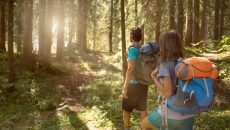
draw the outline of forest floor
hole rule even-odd
[[[78,55],[65,61],[65,64],[57,63],[55,62],[53,71],[49,73],[41,71],[39,71],[32,73],[24,70],[17,72],[18,79],[16,83],[12,84],[7,84],[6,75],[0,75],[0,81],[4,84],[0,84],[0,88],[10,87],[15,86],[16,90],[12,93],[7,93],[7,91],[0,92],[0,129],[19,130],[23,129],[40,130],[107,130],[122,130],[123,126],[121,106],[121,88],[123,84],[122,80],[123,80],[121,68],[121,57],[120,53],[113,54],[113,56],[103,53],[92,52],[85,55]],[[218,95],[212,111],[208,113],[203,113],[197,116],[196,117],[195,129],[199,130],[208,129],[216,130],[225,129],[230,129],[230,101],[229,99],[230,91],[229,80],[230,82],[229,71],[228,55],[214,56],[215,61],[218,65],[223,66],[220,71],[220,75],[225,78],[218,79],[215,85],[214,85]],[[148,110],[153,111],[157,106],[156,99],[157,101],[158,94],[154,86],[149,86],[148,105],[149,103]],[[131,118],[132,126],[132,130],[139,130],[140,128],[139,112],[134,111]]]

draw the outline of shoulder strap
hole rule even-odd
[[[130,47],[136,47],[134,48],[140,49],[140,46],[136,45],[138,44],[133,44],[131,45],[130,45],[128,49],[132,48]]]

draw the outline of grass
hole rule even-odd
[[[119,130],[123,128],[121,105],[121,94],[123,82],[121,61],[121,53],[116,53],[112,55],[106,54],[101,54],[96,52],[92,52],[86,55],[80,53],[72,58],[72,62],[67,62],[64,64],[54,62],[54,66],[59,70],[58,73],[47,73],[41,70],[32,73],[22,69],[18,66],[16,67],[18,80],[13,84],[7,84],[6,62],[1,62],[6,60],[3,55],[1,61],[0,89],[13,85],[18,89],[13,94],[7,95],[0,94],[0,129],[9,129],[56,130],[88,130],[110,130],[115,129]],[[220,96],[220,105],[227,103],[229,105],[218,107],[217,102],[211,112],[212,113],[203,113],[200,115],[196,116],[195,128],[198,130],[209,129],[217,130],[222,129],[230,129],[230,118],[229,103],[224,96]],[[148,96],[148,112],[155,110],[158,106],[157,101],[158,94],[154,86],[150,86]],[[140,116],[138,112],[134,111],[131,118],[132,126],[133,130],[140,130]],[[217,61],[217,63],[223,65],[220,72],[223,71],[227,74],[221,76],[228,79],[230,70],[227,68],[229,64],[229,58],[223,56],[224,63]],[[56,109],[48,111],[42,109],[38,102],[52,102]],[[190,48],[190,56],[199,54],[199,50]]]

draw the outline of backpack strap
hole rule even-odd
[[[207,97],[209,97],[209,92],[207,83],[205,78],[203,78],[204,83],[207,94]]]
[[[160,130],[164,130],[162,129],[168,130],[169,129],[168,126],[168,104],[167,106],[168,99],[166,98],[162,100],[161,113],[162,111],[162,124],[160,128]]]

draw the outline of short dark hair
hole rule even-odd
[[[130,34],[130,38],[137,42],[139,42],[142,38],[142,32],[141,28],[137,27],[133,27],[135,28],[132,28]]]

